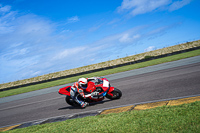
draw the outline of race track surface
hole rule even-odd
[[[121,99],[112,101],[107,99],[100,103],[89,106],[85,109],[75,108],[66,104],[65,101],[65,96],[59,95],[56,91],[61,87],[54,87],[50,89],[45,89],[42,91],[36,91],[34,92],[16,96],[12,96],[7,98],[1,98],[0,107],[0,127],[21,123],[35,120],[58,116],[77,113],[94,110],[132,104],[163,99],[166,99],[200,94],[200,56],[184,60],[172,62],[131,71],[106,76],[110,81],[112,85],[121,90],[123,94]],[[196,61],[190,61],[194,59]]]

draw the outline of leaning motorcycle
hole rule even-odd
[[[88,81],[88,85],[85,91],[86,93],[90,93],[92,94],[96,93],[98,95],[92,95],[86,98],[81,97],[81,95],[79,95],[77,96],[85,102],[92,103],[98,102],[104,100],[105,97],[112,100],[118,99],[122,96],[122,92],[118,89],[114,87],[111,86],[109,81],[105,78],[95,78],[97,79]],[[62,95],[66,95],[66,97],[65,99],[68,104],[72,106],[79,106],[79,104],[71,98],[71,95],[75,95],[73,93],[73,91],[71,91],[71,86],[65,86],[67,87],[60,88],[58,92],[58,93]]]

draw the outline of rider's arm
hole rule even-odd
[[[99,94],[99,92],[93,92],[89,94],[87,94],[85,95],[84,91],[82,89],[78,89],[79,94],[84,98],[91,97],[89,96],[94,96]]]
[[[85,95],[84,91],[82,89],[78,89],[78,93],[84,98],[90,97],[91,95],[92,94],[87,94]]]

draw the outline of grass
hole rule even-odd
[[[178,106],[164,106],[146,110],[141,110],[139,111],[135,110],[127,112],[120,113],[116,113],[105,115],[92,116],[83,118],[68,120],[61,122],[52,123],[40,125],[33,126],[25,128],[8,131],[10,133],[22,133],[27,132],[32,133],[30,132],[39,133],[43,132],[54,133],[75,132],[88,133],[92,132],[101,133],[103,132],[108,133],[121,132],[125,133],[139,132],[139,133],[148,132],[159,133],[174,132],[191,133],[189,132],[195,133],[200,132],[200,102],[195,102],[193,103],[180,105]]]
[[[141,68],[145,67],[159,64],[172,61],[178,60],[191,57],[200,55],[200,49],[196,50],[184,53],[179,54],[166,57],[158,59],[148,61],[140,63],[129,65],[112,69],[96,72],[73,77],[59,80],[49,82],[45,83],[38,84],[25,87],[21,87],[21,88],[4,91],[0,92],[0,98],[1,98],[18,94],[29,92],[46,88],[56,86],[65,84],[70,83],[77,81],[78,78],[83,77],[103,76],[110,74],[112,74],[125,71]]]

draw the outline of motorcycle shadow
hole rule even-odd
[[[96,105],[105,103],[110,101],[114,101],[109,99],[107,100],[101,101],[93,103],[90,103],[89,106],[85,107],[87,108],[91,106],[96,106]],[[84,109],[79,106],[73,106],[69,105],[69,106],[57,109],[60,110],[73,109]]]

